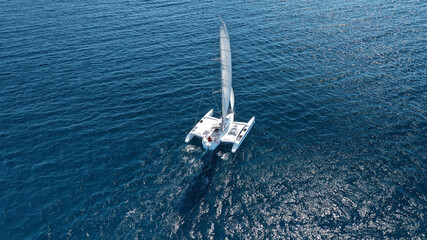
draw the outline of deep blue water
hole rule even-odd
[[[335,1],[176,1],[45,1],[0,1],[0,239],[202,239],[353,238],[426,238],[427,198],[427,39],[427,3],[423,1]],[[219,45],[219,14],[229,26],[233,59],[233,83],[236,99],[237,120],[246,121],[256,115],[256,123],[236,154],[230,154],[231,146],[222,144],[214,153],[205,152],[197,139],[186,145],[183,140],[197,120],[212,108],[219,114],[220,93],[215,92],[220,86]]]

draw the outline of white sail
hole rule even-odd
[[[222,130],[224,130],[226,126],[224,125],[227,114],[229,108],[231,92],[232,92],[232,75],[231,54],[230,43],[228,31],[225,23],[221,20],[220,33],[220,46],[221,60],[222,92]],[[233,100],[233,106],[234,104],[234,98]]]

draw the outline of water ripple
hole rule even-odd
[[[425,238],[426,186],[426,74],[424,1],[387,2],[293,1],[256,2],[252,1],[234,2],[216,1],[171,3],[167,1],[143,2],[115,2],[106,0],[97,2],[74,1],[52,2],[7,1],[1,4],[0,52],[0,147],[1,166],[0,183],[1,239],[40,238],[78,239],[82,238],[203,239],[373,238]],[[227,23],[230,32],[233,57],[233,86],[235,90],[237,120],[246,121],[255,115],[257,119],[255,126],[236,154],[230,154],[231,145],[223,145],[212,154],[206,153],[198,140],[185,144],[183,140],[197,119],[212,108],[219,114],[220,95],[214,92],[220,88],[218,17],[219,13]]]

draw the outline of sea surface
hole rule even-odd
[[[262,1],[149,1],[77,0],[56,1],[2,0],[0,4],[0,239],[298,239],[302,238],[367,239],[427,239],[427,1],[314,0]],[[233,64],[233,84],[236,101],[236,121],[247,121],[256,115],[256,123],[236,154],[230,153],[231,145],[222,145],[213,152],[206,152],[197,138],[186,144],[183,140],[197,121],[212,108],[219,117],[220,92],[219,31],[220,17],[226,22],[230,34]]]

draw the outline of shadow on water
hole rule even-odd
[[[203,163],[202,170],[192,181],[185,193],[182,200],[182,205],[180,210],[180,214],[185,218],[189,217],[195,208],[201,201],[205,197],[209,190],[211,183],[213,177],[215,172],[215,168],[218,158],[212,151],[207,151],[200,157]]]

